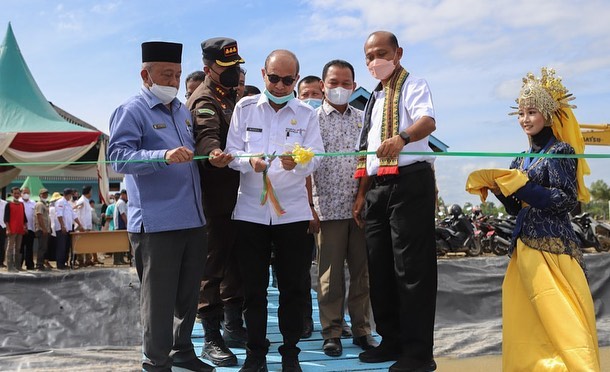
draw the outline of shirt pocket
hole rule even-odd
[[[263,129],[254,127],[247,127],[244,133],[242,138],[245,144],[245,151],[250,152],[257,151],[261,151],[262,147],[263,137]]]
[[[296,128],[294,129],[291,128],[286,130],[286,136],[285,143],[288,145],[293,145],[297,143],[301,145],[303,145],[304,140],[305,136],[305,130]]]

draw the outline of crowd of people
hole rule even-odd
[[[283,342],[279,347],[283,371],[300,371],[298,341],[312,334],[310,270],[313,256],[319,270],[317,289],[323,340],[320,349],[332,357],[343,355],[342,340],[347,334],[362,351],[358,356],[362,363],[394,362],[389,371],[435,371],[433,349],[437,283],[435,236],[435,177],[428,137],[436,129],[435,112],[429,84],[402,67],[403,50],[394,34],[382,30],[369,35],[363,45],[368,72],[379,82],[362,112],[348,104],[357,82],[352,64],[336,58],[323,65],[320,76],[299,77],[299,58],[288,49],[271,50],[261,69],[264,92],[245,84],[244,60],[234,39],[219,36],[201,42],[203,70],[187,76],[186,104],[176,98],[181,78],[182,44],[158,41],[142,43],[141,91],[117,108],[111,117],[108,155],[116,171],[125,174],[126,196],[106,210],[114,209],[114,227],[127,229],[140,282],[143,371],[170,371],[172,366],[194,371],[213,371],[215,366],[235,366],[239,362],[230,347],[246,348],[246,358],[240,371],[267,371],[267,291],[271,258],[279,292],[278,319]],[[576,370],[584,366],[598,372],[599,360],[591,296],[566,214],[587,193],[581,178],[587,166],[581,160],[525,157],[514,160],[509,170],[482,170],[468,186],[482,195],[491,190],[510,212],[518,215],[511,260],[503,287],[504,370]],[[519,122],[533,145],[529,152],[574,153],[579,141],[567,131],[578,125],[565,104],[565,91],[529,76],[517,101]],[[91,219],[83,209],[88,199],[73,201],[73,191],[68,188],[55,204],[56,229],[58,268],[65,266],[66,231],[91,228]],[[15,268],[21,238],[30,230],[26,196],[14,188],[13,201],[5,205],[10,270]],[[207,364],[197,356],[190,337],[196,317],[201,319],[206,336],[201,356],[214,365]],[[296,151],[302,147],[315,154],[361,151],[361,157],[312,157],[305,160]],[[381,342],[372,338],[371,310]],[[35,213],[45,213],[47,190],[42,203]],[[34,219],[33,237],[44,220]],[[345,313],[350,314],[351,328],[346,330]],[[347,268],[350,278],[347,289],[344,274]]]
[[[75,255],[72,254],[70,233],[74,231],[93,231],[126,229],[125,224],[127,216],[127,195],[125,190],[108,196],[109,205],[101,204],[99,214],[95,202],[92,198],[92,186],[84,185],[80,192],[72,188],[66,188],[61,192],[53,192],[49,197],[50,191],[42,187],[38,193],[38,198],[32,198],[29,187],[12,187],[10,198],[0,200],[0,247],[0,268],[6,268],[10,272],[18,272],[28,270],[50,271],[54,269],[63,270],[88,266],[103,265],[105,258],[103,253]],[[116,253],[114,265],[127,265],[129,257],[121,253]]]

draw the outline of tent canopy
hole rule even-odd
[[[78,160],[90,150],[99,141],[102,132],[74,125],[62,118],[43,95],[32,75],[21,53],[12,29],[10,22],[4,40],[0,46],[0,154],[2,158],[0,162],[21,163],[59,162],[62,164],[38,165],[18,165],[17,168],[46,172],[64,167]],[[8,184],[16,175],[12,172],[8,172],[12,167],[0,166],[0,186]]]

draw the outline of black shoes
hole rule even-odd
[[[340,338],[331,338],[329,339],[325,339],[323,345],[323,349],[324,353],[328,356],[335,357],[341,356],[343,350]]]
[[[436,370],[437,366],[433,359],[425,362],[419,361],[404,357],[405,358],[400,358],[397,362],[390,366],[389,371],[394,372],[431,372]]]
[[[377,347],[365,351],[359,354],[359,361],[366,363],[380,363],[390,361],[396,361],[400,358],[401,350],[400,346],[395,344],[390,344],[382,340],[381,344]]]
[[[313,328],[313,320],[311,319],[306,319],[305,321],[304,319],[303,330],[301,336],[302,339],[306,339],[311,337],[312,336]]]
[[[369,334],[362,336],[353,338],[353,344],[358,346],[362,348],[362,350],[366,351],[374,348],[379,346],[379,343],[372,337],[373,336]]]
[[[282,372],[302,372],[302,370],[300,366],[299,361],[297,356],[291,357],[283,356],[282,359]]]
[[[211,361],[215,365],[221,367],[225,367],[236,366],[238,363],[237,358],[233,352],[226,346],[222,339],[218,340],[205,341],[202,352],[201,356]]]
[[[209,365],[197,358],[195,358],[188,361],[177,362],[173,362],[173,367],[185,369],[189,371],[202,372],[211,372],[215,371],[215,367]]]
[[[267,364],[266,363],[266,359],[264,356],[260,356],[248,355],[242,367],[239,371],[242,372],[268,372]]]

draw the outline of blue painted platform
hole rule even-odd
[[[354,345],[351,338],[342,339],[343,353],[341,357],[329,357],[322,352],[323,339],[320,333],[321,329],[318,312],[316,293],[312,290],[312,296],[314,331],[311,338],[302,340],[297,344],[301,351],[299,358],[302,369],[306,372],[322,371],[368,371],[387,370],[393,362],[371,364],[361,363],[357,358],[362,349]],[[281,371],[281,357],[277,349],[282,343],[282,337],[279,330],[277,313],[279,292],[276,288],[268,287],[268,321],[267,338],[272,342],[267,359],[269,371]],[[192,338],[196,353],[200,356],[204,340],[204,333],[201,323],[196,322]],[[216,367],[217,372],[232,371],[238,371],[246,359],[245,349],[232,348],[238,359],[238,367]],[[381,341],[379,336],[375,335],[376,341]],[[349,324],[349,318],[346,314],[346,320]],[[204,359],[208,364],[210,362]]]

